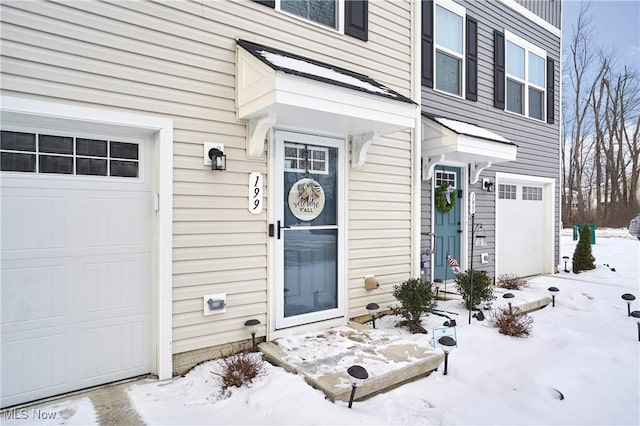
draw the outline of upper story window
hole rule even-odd
[[[276,9],[287,12],[313,22],[338,30],[340,30],[339,21],[340,3],[343,3],[338,0],[281,0],[276,2]]]
[[[545,114],[546,85],[545,74],[546,52],[532,44],[512,34],[505,32],[506,46],[506,110],[540,120],[544,120]]]
[[[435,18],[434,22],[435,32],[434,42],[435,46],[435,88],[442,91],[459,96],[463,94],[464,75],[465,41],[465,9],[457,4],[452,2],[439,1],[435,5]]]

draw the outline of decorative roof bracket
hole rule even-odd
[[[436,156],[426,157],[422,165],[422,179],[426,181],[432,179],[435,167],[437,163],[445,160],[445,154],[440,154],[442,155]]]
[[[486,161],[488,162],[473,163],[470,165],[471,171],[470,169],[471,184],[475,184],[479,181],[479,177],[482,171],[488,168],[492,165],[492,161]]]
[[[265,150],[265,142],[268,132],[275,124],[278,116],[274,113],[269,113],[249,120],[248,126],[249,138],[248,136],[247,158],[263,158]]]
[[[379,131],[374,131],[365,133],[351,136],[351,164],[353,168],[362,168],[364,164],[369,146],[381,136]]]

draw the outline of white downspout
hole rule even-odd
[[[412,133],[412,154],[411,158],[412,162],[411,173],[412,188],[411,205],[411,267],[412,277],[420,277],[421,221],[421,101],[421,53],[420,49],[421,45],[421,0],[412,0],[411,39],[411,99],[417,102],[415,113],[415,127]]]

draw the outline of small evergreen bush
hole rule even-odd
[[[235,348],[232,348],[232,353],[221,356],[219,371],[211,371],[212,374],[219,376],[221,380],[222,396],[229,395],[228,389],[232,387],[241,387],[244,385],[249,385],[255,377],[256,377],[264,370],[264,360],[261,354],[251,352],[247,350],[238,350],[234,352]]]
[[[430,281],[422,279],[411,278],[394,287],[393,295],[402,306],[393,308],[394,313],[402,316],[405,320],[402,324],[410,327],[419,325],[421,320],[421,316],[429,313],[435,307],[434,292]]]
[[[495,299],[491,282],[491,279],[485,271],[473,270],[473,274],[474,280],[473,285],[472,306],[475,307],[483,302],[490,304],[491,301]],[[469,270],[456,275],[455,280],[457,291],[462,295],[466,308],[469,309],[469,296],[471,292],[471,283]]]
[[[520,290],[528,285],[527,281],[521,278],[516,274],[503,274],[498,276],[498,281],[497,285],[500,287],[511,290]]]
[[[533,323],[533,318],[529,317],[526,313],[520,312],[518,308],[509,309],[507,306],[506,308],[500,308],[492,312],[488,321],[490,325],[499,329],[500,333],[510,336],[519,337],[526,337],[530,335]]]
[[[580,233],[579,240],[574,252],[572,261],[574,273],[578,273],[581,271],[595,269],[595,259],[592,254],[590,238],[591,240],[591,232],[588,224],[584,224]]]

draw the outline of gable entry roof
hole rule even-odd
[[[249,120],[249,138],[247,150],[249,157],[262,157],[264,153],[264,140],[269,129],[273,127],[291,128],[350,137],[352,145],[352,165],[359,168],[363,165],[368,147],[374,140],[383,135],[415,128],[415,113],[417,106],[412,100],[362,74],[288,52],[244,40],[238,40],[236,71],[236,109],[238,119]]]
[[[434,167],[440,161],[454,161],[472,165],[471,183],[477,183],[480,172],[493,164],[509,161],[516,161],[517,145],[503,137],[489,130],[473,124],[448,118],[431,115],[422,112],[422,155],[426,160],[423,165],[423,175],[425,179],[431,179]]]

